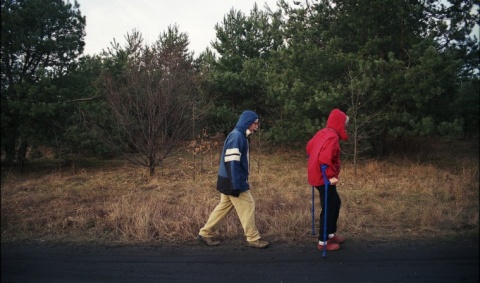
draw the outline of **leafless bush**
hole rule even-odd
[[[148,167],[150,176],[154,175],[155,170],[171,152],[175,145],[186,138],[190,138],[196,120],[203,115],[203,101],[198,89],[197,78],[192,63],[191,55],[186,52],[188,41],[186,34],[181,33],[175,28],[169,28],[152,47],[143,47],[141,43],[143,39],[138,32],[134,32],[132,36],[127,36],[128,48],[128,55],[120,75],[113,72],[118,70],[110,70],[104,73],[100,80],[99,86],[104,93],[113,115],[113,125],[114,133],[108,135],[106,140],[119,152],[123,154],[135,164]],[[117,51],[118,56],[125,54]]]

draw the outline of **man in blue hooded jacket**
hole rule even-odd
[[[249,171],[249,145],[247,137],[258,130],[259,126],[258,116],[255,112],[247,110],[242,113],[235,127],[226,138],[223,148],[220,162],[217,183],[217,190],[221,192],[221,196],[220,201],[211,214],[206,224],[200,230],[197,239],[209,246],[216,246],[221,243],[213,238],[214,232],[220,223],[234,207],[238,215],[245,234],[248,245],[257,248],[265,248],[269,246],[269,242],[262,240],[255,223],[255,202],[249,190],[250,188],[248,181]]]

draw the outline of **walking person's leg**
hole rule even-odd
[[[328,185],[326,182],[324,186],[325,191],[324,196],[325,200],[324,201],[324,224],[323,231],[324,229],[323,239],[324,243],[325,243],[323,247],[323,255],[324,259],[326,257],[327,245],[328,232],[327,228],[329,220],[328,217]]]
[[[335,185],[331,185],[332,186],[329,186],[328,198],[329,196],[328,203],[328,210],[327,212],[329,216],[328,218],[328,222],[327,224],[329,228],[328,231],[329,235],[333,234],[337,232],[337,224],[339,216],[341,204],[341,201],[339,196]]]
[[[325,217],[325,186],[324,185],[316,187],[317,191],[318,190],[320,197],[320,203],[321,207],[319,221],[319,233],[318,240],[320,241],[324,241],[323,237],[324,237]],[[329,214],[327,210],[327,217],[328,215]],[[327,225],[329,221],[327,219]]]
[[[327,250],[336,250],[340,248],[340,244],[339,246],[338,243],[330,242],[324,240],[324,236],[325,212],[327,213],[327,237],[331,235],[336,227],[336,218],[338,218],[338,208],[335,207],[338,200],[335,199],[336,190],[331,189],[335,186],[330,186],[328,191],[327,206],[327,211],[325,211],[325,186],[324,185],[316,187],[318,191],[320,196],[321,209],[319,223],[319,234],[318,238],[319,242],[318,249],[323,250],[325,243]],[[335,220],[335,224],[333,224],[334,218]]]
[[[232,202],[238,215],[240,221],[246,237],[247,242],[251,242],[260,239],[260,234],[256,226],[255,219],[255,202],[249,190],[241,193],[238,198],[232,199]]]
[[[343,243],[346,239],[342,237],[337,234],[337,228],[338,220],[340,212],[341,204],[341,200],[336,188],[336,186],[330,186],[328,194],[329,194],[329,201],[328,214],[330,214],[328,225],[330,226],[329,231],[328,242],[331,243],[339,244]]]
[[[233,209],[233,205],[231,201],[229,196],[221,194],[221,198],[219,202],[210,215],[207,221],[204,226],[200,229],[199,234],[198,240],[203,242],[208,245],[218,245],[219,242],[213,240],[214,233],[220,223],[229,212]]]
[[[270,244],[267,242],[262,240],[255,221],[255,202],[249,190],[241,193],[238,198],[232,198],[232,202],[236,210],[244,232],[246,239],[250,246],[261,248],[267,247]]]

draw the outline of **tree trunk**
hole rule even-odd
[[[18,160],[20,173],[23,173],[25,168],[26,155],[28,146],[28,144],[26,140],[22,139],[20,142],[20,147],[19,145],[17,160]]]
[[[13,134],[5,139],[6,141],[4,145],[5,155],[6,153],[5,161],[6,165],[12,165],[15,157],[15,137]]]
[[[150,164],[149,169],[149,173],[150,177],[153,177],[155,172],[155,166],[154,164]]]

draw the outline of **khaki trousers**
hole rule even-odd
[[[200,230],[199,234],[203,237],[213,237],[215,231],[218,227],[220,223],[229,212],[234,208],[235,208],[244,231],[244,233],[248,242],[252,242],[261,238],[255,223],[255,202],[249,190],[241,193],[238,198],[229,195],[221,194],[221,198],[219,203],[212,212],[206,224]]]

